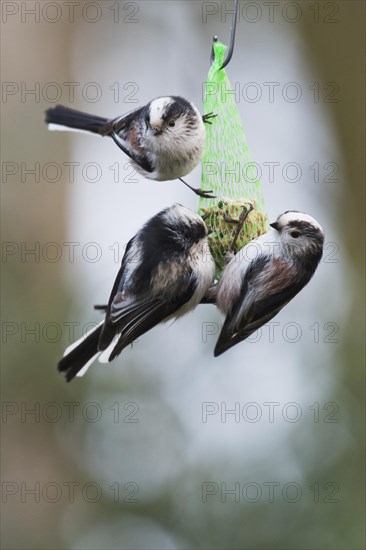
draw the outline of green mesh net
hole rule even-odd
[[[199,211],[212,232],[209,238],[211,252],[216,262],[218,278],[225,263],[225,256],[231,249],[234,236],[237,230],[237,222],[244,208],[253,208],[246,220],[236,242],[235,251],[239,250],[250,241],[268,230],[268,221],[262,189],[257,177],[257,170],[251,159],[242,124],[233,93],[230,93],[231,87],[226,71],[221,68],[227,47],[217,41],[214,45],[214,60],[210,68],[204,92],[204,114],[213,113],[218,117],[211,119],[212,124],[206,124],[206,146],[202,164],[202,190],[211,190],[217,198],[211,199],[200,198]]]

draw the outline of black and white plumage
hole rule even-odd
[[[64,372],[68,382],[76,375],[82,375],[97,357],[102,362],[110,361],[120,354],[125,347],[158,324],[181,316],[190,311],[198,305],[213,282],[215,274],[215,264],[208,247],[208,231],[202,217],[177,203],[153,216],[129,242],[110,296],[104,321],[86,336],[68,348],[58,366],[59,371]]]
[[[244,340],[269,321],[308,283],[314,274],[323,253],[324,235],[322,227],[312,216],[296,211],[288,211],[278,217],[276,222],[271,224],[272,230],[252,241],[236,254],[224,269],[221,280],[216,286],[211,288],[208,294],[215,299],[218,306],[226,317],[213,354],[217,357],[236,344]]]
[[[205,131],[204,122],[211,123],[212,114],[202,116],[192,103],[179,96],[169,96],[156,98],[146,105],[114,119],[108,119],[84,113],[62,106],[57,106],[46,111],[46,122],[50,130],[73,130],[87,132],[111,137],[119,147],[131,160],[137,171],[149,179],[160,181],[179,179],[191,172],[199,163],[203,157],[205,142]],[[209,192],[193,189],[197,194],[209,197]]]

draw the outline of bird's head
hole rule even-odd
[[[171,138],[184,137],[186,131],[190,131],[203,128],[203,123],[201,115],[193,104],[181,97],[177,96],[167,96],[155,99],[149,104],[146,115],[145,121],[147,129],[155,136],[168,136]]]
[[[310,215],[297,211],[287,211],[280,215],[275,222],[270,224],[273,229],[278,232],[281,244],[283,248],[291,253],[299,256],[313,253],[316,254],[322,253],[324,241],[324,231],[320,224]]]

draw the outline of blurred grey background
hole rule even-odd
[[[109,366],[95,364],[85,377],[67,385],[54,369],[65,347],[101,316],[91,308],[107,299],[126,243],[147,218],[176,201],[195,209],[197,198],[178,182],[153,183],[133,174],[127,160],[111,141],[92,136],[48,132],[43,120],[45,109],[58,102],[104,116],[117,116],[160,95],[181,94],[202,109],[202,87],[207,74],[212,37],[229,40],[232,2],[169,1],[2,2],[2,421],[2,548],[141,549],[364,549],[364,347],[363,269],[364,219],[364,29],[365,3],[356,1],[316,2],[241,2],[234,57],[228,68],[253,158],[261,168],[261,179],[270,219],[287,209],[304,210],[318,219],[326,231],[325,256],[312,282],[256,337],[214,360],[213,350],[222,317],[212,306],[202,307],[175,324],[155,328]],[[201,177],[199,168],[186,179],[195,186]]]

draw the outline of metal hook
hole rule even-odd
[[[239,4],[239,0],[235,0],[234,12],[233,15],[231,31],[229,50],[227,54],[226,58],[220,68],[220,70],[224,69],[230,62],[234,51],[235,40],[236,34],[237,19]],[[211,65],[215,58],[214,48],[212,45],[211,58]],[[216,43],[218,41],[218,37],[214,35],[213,39],[213,43]]]

